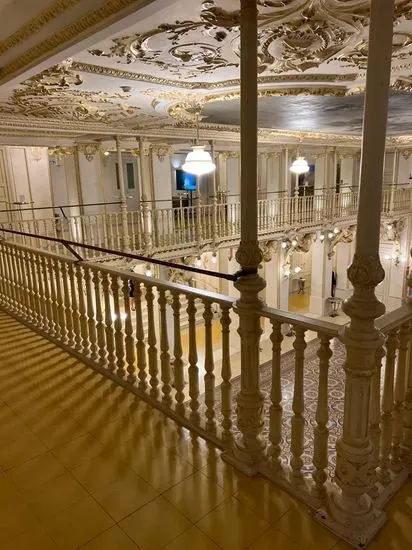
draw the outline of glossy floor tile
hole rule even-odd
[[[0,311],[0,550],[188,550],[310,550],[348,550],[348,546],[312,520],[305,508],[264,478],[248,478],[221,460],[219,451],[210,444],[178,425],[125,390],[92,370]],[[373,550],[407,550],[412,547],[412,483],[408,482],[388,506],[389,521],[369,547]]]

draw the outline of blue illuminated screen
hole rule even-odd
[[[196,175],[191,174],[187,173],[180,169],[176,169],[176,186],[177,190],[182,191],[195,191],[197,187]]]

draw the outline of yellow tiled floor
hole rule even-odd
[[[242,550],[267,550],[346,549],[350,548],[312,520],[303,507],[264,478],[249,479],[223,462],[215,448],[178,425],[112,382],[104,378],[5,314],[0,313],[0,550],[69,550],[80,548],[87,550]],[[370,548],[374,550],[406,550],[412,547],[412,484],[408,483],[388,507],[389,521]]]

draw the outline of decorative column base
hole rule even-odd
[[[339,491],[330,495],[328,504],[326,510],[320,510],[314,514],[314,519],[329,529],[336,535],[343,539],[350,544],[360,549],[366,547],[372,540],[387,521],[387,514],[373,506],[368,496],[364,504],[365,506],[364,513],[357,517],[350,508],[352,502],[348,501],[343,505]],[[359,502],[356,502],[356,508],[359,509]]]
[[[262,332],[258,311],[263,306],[257,294],[265,288],[265,281],[256,273],[240,277],[235,284],[241,295],[235,306],[235,310],[239,316],[239,327],[238,332],[241,339],[242,384],[237,399],[237,424],[241,433],[234,443],[231,454],[224,456],[226,460],[249,476],[255,475],[259,469],[259,465],[265,453],[265,443],[261,436],[264,424],[263,412],[265,393],[260,391],[259,384],[259,345]]]

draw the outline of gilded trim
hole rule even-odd
[[[68,42],[82,34],[89,29],[97,25],[106,19],[116,14],[120,11],[131,6],[136,5],[136,9],[141,5],[146,5],[149,0],[108,0],[105,4],[96,10],[88,12],[87,14],[78,20],[68,25],[53,35],[35,45],[25,52],[3,67],[0,72],[0,78],[2,79],[33,63],[39,58],[44,56],[57,48],[61,45]]]
[[[20,43],[38,32],[46,25],[58,16],[68,9],[79,3],[82,0],[56,0],[52,5],[47,7],[39,14],[23,25],[16,31],[10,35],[4,40],[0,41],[0,54],[3,54]]]
[[[214,82],[202,82],[196,81],[190,82],[186,80],[175,80],[167,78],[163,78],[143,73],[139,73],[75,61],[73,61],[72,68],[78,71],[88,73],[154,84],[177,88],[188,89],[216,89],[240,86],[240,79],[233,79]],[[358,76],[357,73],[348,73],[346,74],[303,74],[268,76],[262,76],[258,77],[258,84],[271,84],[295,82],[300,82],[304,83],[311,82],[315,83],[322,82],[350,82],[355,81]]]

